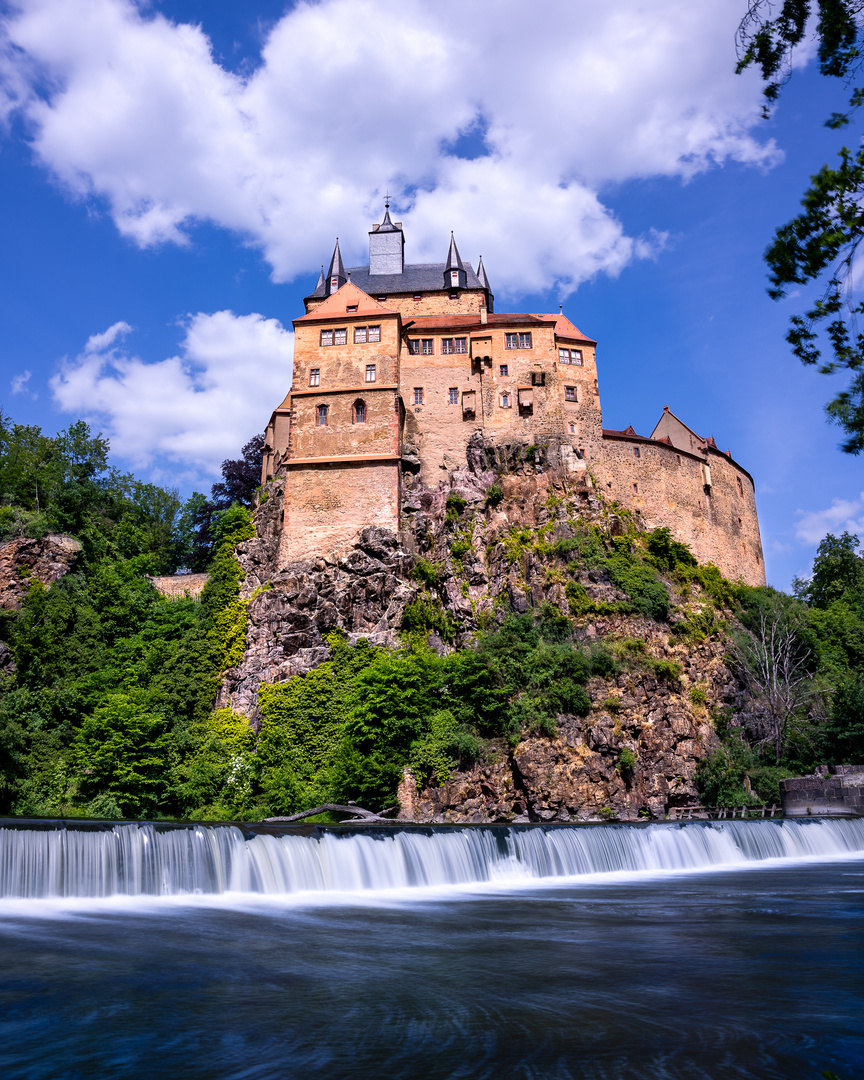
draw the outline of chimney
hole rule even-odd
[[[481,306],[480,311],[480,321],[482,325],[487,325],[488,319],[488,314],[486,306]]]

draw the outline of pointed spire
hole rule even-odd
[[[452,230],[451,232],[451,241],[447,261],[445,265],[445,270],[462,269],[461,261]]]
[[[477,277],[482,287],[491,292],[491,287],[484,266],[482,256],[480,256],[477,271]]]
[[[451,231],[451,240],[446,264],[444,270],[444,287],[450,289],[466,288],[467,284],[467,274],[463,267],[453,233]]]
[[[324,269],[322,264],[317,282],[312,294],[313,296],[318,295],[325,295],[325,288]]]
[[[331,295],[337,291],[340,287],[346,283],[347,277],[342,260],[338,237],[337,236],[336,243],[327,276],[327,294]]]

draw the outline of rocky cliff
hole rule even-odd
[[[52,534],[39,539],[17,537],[0,546],[0,608],[8,610],[18,608],[31,585],[37,581],[48,587],[67,573],[81,549],[80,543],[72,537],[56,534]]]
[[[735,701],[740,691],[723,661],[722,614],[697,586],[664,581],[673,601],[666,619],[640,616],[606,570],[585,554],[592,544],[609,550],[639,529],[638,519],[603,500],[584,464],[565,446],[486,445],[479,436],[470,443],[465,465],[447,470],[437,491],[426,487],[414,472],[411,447],[405,452],[401,536],[368,527],[353,546],[280,569],[277,561],[283,476],[270,483],[255,514],[257,537],[239,546],[249,621],[244,660],[226,674],[219,704],[232,706],[257,723],[257,687],[307,673],[328,657],[327,633],[339,629],[353,641],[364,636],[375,644],[398,646],[406,612],[428,612],[429,640],[435,649],[467,645],[478,630],[500,623],[507,615],[550,605],[570,620],[575,644],[602,640],[622,659],[620,673],[588,683],[591,711],[586,717],[560,715],[554,738],[527,732],[516,746],[490,743],[484,758],[419,791],[410,781],[401,786],[402,815],[421,821],[565,820],[662,814],[670,807],[699,802],[695,781],[697,762],[719,744],[710,719],[711,709]],[[701,632],[679,633],[683,625],[701,625]]]

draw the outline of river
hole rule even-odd
[[[0,1076],[30,1080],[164,1076],[195,1080],[345,1080],[364,1077],[413,1080],[631,1080],[817,1079],[828,1068],[845,1080],[864,1076],[864,821],[767,821],[677,825],[329,832],[283,838],[207,828],[161,832],[129,825],[95,832],[0,830]]]

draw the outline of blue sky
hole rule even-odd
[[[769,581],[782,589],[807,569],[824,532],[864,529],[861,463],[837,450],[841,432],[825,423],[823,408],[836,383],[794,361],[783,339],[787,318],[806,298],[770,301],[761,256],[776,227],[794,214],[809,175],[835,154],[844,136],[822,126],[843,97],[801,62],[771,121],[761,120],[758,81],[734,76],[734,31],[739,13],[725,0],[657,0],[648,13],[637,0],[603,6],[547,0],[544,20],[525,1],[501,0],[491,27],[488,4],[447,0],[434,8],[414,0],[330,0],[293,7],[262,0],[241,5],[193,0],[24,0],[0,7],[0,338],[0,406],[15,418],[55,431],[82,415],[110,436],[117,462],[184,492],[210,487],[220,463],[262,426],[290,384],[291,325],[338,233],[348,261],[361,261],[369,225],[380,218],[380,196],[389,186],[406,229],[408,260],[444,259],[451,227],[466,259],[483,255],[500,310],[564,311],[597,340],[604,425],[649,433],[665,405],[736,457],[755,477]]]

